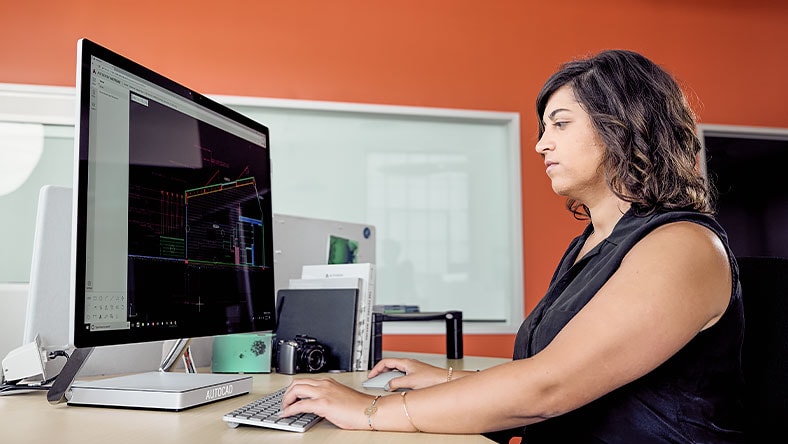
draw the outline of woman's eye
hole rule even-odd
[[[569,122],[561,121],[557,121],[559,122],[554,122],[553,124],[556,128],[561,129],[565,128],[568,123]]]

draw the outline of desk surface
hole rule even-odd
[[[0,396],[0,435],[3,443],[82,443],[143,444],[166,443],[228,443],[272,442],[281,443],[295,442],[304,443],[414,443],[490,443],[487,439],[479,435],[439,435],[435,434],[358,431],[344,431],[324,420],[305,433],[288,432],[252,427],[229,428],[221,418],[225,414],[265,394],[287,385],[294,376],[275,374],[254,375],[254,385],[251,393],[178,412],[68,406],[64,404],[52,406],[47,402],[45,391]],[[466,357],[460,360],[448,360],[443,356],[423,354],[385,353],[385,356],[412,357],[440,366],[474,370],[486,368],[507,360],[498,358]],[[366,378],[366,372],[331,374],[337,380],[359,389]],[[313,375],[298,375],[298,377],[309,377]],[[369,390],[373,394],[381,391]]]

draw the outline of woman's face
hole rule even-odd
[[[536,151],[543,157],[547,174],[552,182],[552,188],[556,194],[576,199],[587,205],[591,205],[595,194],[609,192],[601,165],[605,149],[592,124],[590,117],[576,99],[573,91],[569,85],[563,85],[549,98],[542,117],[545,129],[543,134],[536,146]]]

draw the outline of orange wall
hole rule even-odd
[[[534,97],[542,83],[561,61],[607,48],[626,48],[640,51],[672,71],[686,88],[703,123],[788,127],[786,80],[788,75],[788,3],[776,0],[634,0],[627,2],[608,0],[566,0],[559,2],[521,0],[405,0],[382,2],[363,0],[263,0],[207,2],[176,0],[97,1],[73,0],[59,2],[0,0],[0,82],[74,86],[75,41],[86,36],[199,91],[214,94],[509,111],[521,113],[524,272],[526,312],[531,309],[544,293],[553,269],[569,239],[582,228],[563,208],[563,201],[553,195],[538,157],[531,151],[535,141]],[[470,355],[511,356],[512,335],[465,335],[465,353]],[[389,336],[384,341],[384,349],[443,352],[443,337]]]

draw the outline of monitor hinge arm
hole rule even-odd
[[[162,361],[159,371],[166,372],[170,371],[172,367],[179,358],[181,358],[183,362],[186,373],[197,373],[190,351],[190,346],[191,338],[182,338],[175,341],[167,355]]]
[[[66,363],[58,375],[47,393],[47,399],[50,404],[59,404],[68,400],[70,388],[78,373],[93,351],[91,346],[86,348],[77,348],[73,350]]]

